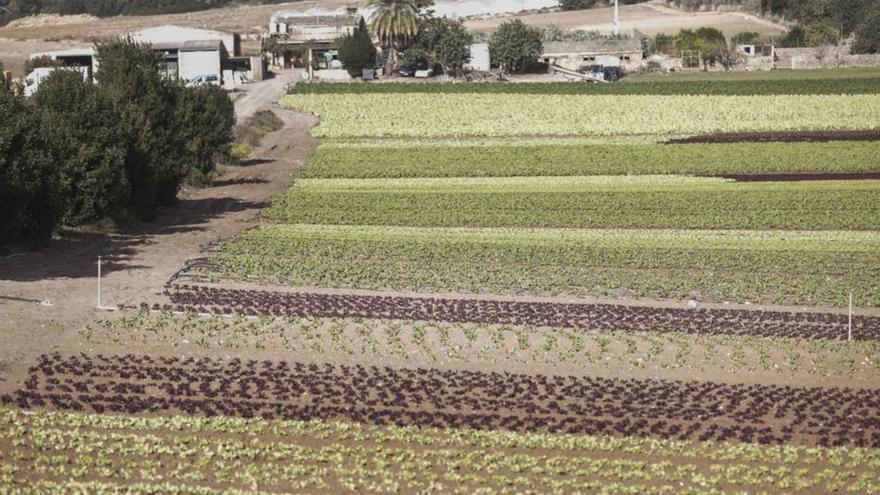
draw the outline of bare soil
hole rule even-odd
[[[673,34],[682,29],[693,29],[701,27],[713,27],[719,29],[728,37],[743,31],[757,32],[763,35],[777,35],[787,30],[786,26],[744,12],[711,11],[685,12],[667,7],[661,2],[619,6],[622,32],[636,30],[648,35],[655,35],[661,33]],[[543,27],[551,24],[568,29],[587,29],[608,32],[613,30],[612,18],[613,10],[610,6],[578,11],[521,14],[513,16],[529,25]],[[471,29],[484,32],[493,31],[510,17],[501,16],[492,18],[469,20],[464,24]]]

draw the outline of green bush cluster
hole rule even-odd
[[[0,95],[0,113],[5,117],[0,123],[0,193],[6,202],[0,217],[0,244],[11,242],[45,242],[60,225],[75,226],[90,223],[109,216],[149,219],[158,207],[173,204],[184,181],[198,185],[210,180],[216,160],[228,154],[234,120],[234,107],[224,91],[215,87],[188,88],[159,74],[159,61],[150,49],[126,39],[99,44],[96,52],[100,65],[96,86],[84,80],[78,71],[58,70],[43,81],[37,93],[29,100],[7,94]]]

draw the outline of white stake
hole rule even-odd
[[[849,305],[848,326],[848,340],[852,342],[852,292],[850,292],[849,297]]]
[[[613,21],[614,35],[619,34],[619,17],[618,4],[618,0],[615,0],[614,3],[613,17]]]
[[[98,261],[98,282],[97,287],[98,285],[97,294],[97,307],[99,308],[102,306],[101,301],[101,269],[102,261],[101,256],[99,256]]]

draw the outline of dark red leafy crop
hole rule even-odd
[[[348,295],[230,289],[201,286],[180,285],[171,287],[166,293],[172,303],[171,309],[227,314],[334,317],[359,317],[478,323],[571,327],[598,330],[635,330],[672,331],[699,334],[724,334],[829,339],[842,339],[847,337],[847,317],[841,314],[810,312],[801,313],[773,311],[722,309],[686,309],[604,304],[505,301],[494,300],[366,295]],[[853,339],[880,339],[880,317],[854,316],[853,321]]]
[[[298,419],[346,420],[379,425],[405,425],[710,440],[880,447],[880,390],[865,390],[714,383],[710,382],[619,379],[425,369],[398,369],[374,366],[340,366],[251,360],[136,356],[63,356],[56,354],[42,356],[32,369],[23,389],[0,398],[1,403],[21,407],[132,414],[159,413]]]

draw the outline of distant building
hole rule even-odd
[[[337,52],[339,39],[353,32],[362,18],[369,18],[369,12],[360,10],[355,7],[332,10],[316,8],[304,12],[288,11],[281,11],[271,17],[269,27],[270,42],[274,45],[273,53],[278,55],[279,59],[274,60],[275,64],[284,68],[297,67],[307,67],[310,77],[314,76],[314,71],[338,69]]]
[[[638,68],[642,64],[643,52],[640,40],[635,38],[624,38],[620,39],[608,38],[598,38],[590,41],[575,41],[545,42],[540,58],[546,64],[576,71],[585,66],[595,65],[604,57],[617,57],[620,61],[620,67],[625,70]]]
[[[147,29],[131,34],[132,40],[150,45],[162,58],[166,76],[187,81],[197,80],[215,84],[224,84],[228,89],[254,78],[255,73],[262,75],[262,61],[260,57],[251,58],[239,56],[240,50],[240,37],[236,34],[217,31],[167,25]],[[32,54],[31,58],[47,57],[59,62],[62,66],[82,69],[90,80],[98,69],[98,64],[94,48],[86,48]],[[40,79],[35,76],[30,78],[34,83],[31,92],[35,91]]]
[[[774,58],[775,54],[775,47],[771,44],[739,44],[737,47],[737,52],[748,57],[767,57]]]
[[[181,44],[186,42],[216,40],[221,41],[231,57],[241,56],[241,38],[238,34],[220,31],[169,25],[164,25],[146,29],[131,34],[132,39],[139,42],[153,44],[165,44],[176,43]]]

